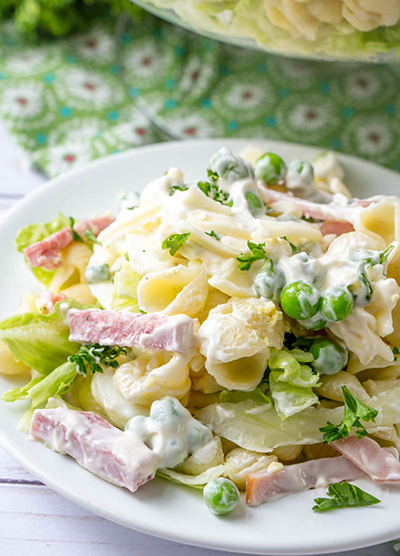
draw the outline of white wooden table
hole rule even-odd
[[[219,556],[219,552],[182,545],[141,534],[110,522],[83,509],[55,493],[26,472],[0,447],[0,555],[15,556],[156,556]],[[29,170],[28,164],[0,122],[0,213],[4,212],[21,197],[44,181],[44,177]],[[387,543],[376,547],[349,552],[347,556],[393,556],[394,552]]]

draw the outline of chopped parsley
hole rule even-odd
[[[201,181],[197,183],[198,188],[207,196],[213,200],[222,204],[227,204],[228,199],[229,195],[221,189],[214,183],[205,182]]]
[[[371,299],[373,292],[371,285],[367,277],[365,272],[361,271],[358,274],[359,279],[363,289],[366,301],[369,302]]]
[[[315,511],[319,512],[348,507],[358,507],[374,505],[380,503],[381,501],[358,487],[347,482],[340,483],[333,483],[328,488],[328,494],[331,498],[317,498],[313,501],[317,504],[311,508]]]
[[[130,207],[126,207],[128,211],[129,209],[130,211],[135,209],[139,207],[136,205],[134,205]]]
[[[216,239],[218,242],[220,239],[217,235],[214,230],[209,231],[211,232],[203,232],[207,235],[211,237]]]
[[[380,252],[379,260],[379,264],[383,264],[387,261],[388,257],[393,249],[394,249],[394,245],[389,245],[381,254]]]
[[[291,242],[286,236],[283,236],[280,238],[286,240],[289,244],[292,250],[292,255],[294,254],[298,254],[299,252],[299,251],[298,247]]]
[[[74,241],[83,243],[84,242],[82,237],[74,230],[75,221],[73,217],[69,217],[70,226],[72,234],[73,240]]]
[[[398,357],[397,357],[400,353],[399,347],[398,349],[396,346],[392,348],[392,350],[394,357],[394,362],[395,360],[396,362]]]
[[[323,438],[324,443],[329,443],[342,438],[347,438],[353,428],[356,428],[355,433],[358,438],[362,438],[367,435],[367,431],[361,421],[362,420],[366,422],[371,421],[375,422],[378,411],[370,407],[359,400],[352,394],[346,386],[342,386],[342,389],[344,401],[344,417],[342,423],[339,425],[335,425],[328,421],[328,424],[318,430],[324,433]]]
[[[310,223],[314,223],[318,221],[312,217],[307,217],[304,215],[302,215],[301,218],[303,220]]]
[[[219,176],[217,172],[210,169],[207,169],[207,173],[210,180],[214,182],[216,182],[219,178]]]
[[[272,272],[274,267],[272,259],[267,256],[264,250],[265,243],[258,244],[248,241],[247,244],[249,249],[251,253],[243,253],[237,258],[238,264],[238,268],[241,270],[246,271],[250,270],[252,264],[259,260],[265,260],[265,266],[269,263],[271,266]]]
[[[186,233],[178,234],[173,234],[168,237],[163,241],[161,245],[162,249],[168,249],[171,256],[174,256],[180,248],[188,239],[190,235],[190,232]]]
[[[126,349],[118,346],[102,346],[98,344],[94,344],[90,345],[82,345],[79,352],[69,357],[68,361],[76,364],[76,369],[79,374],[86,376],[88,371],[92,374],[95,374],[96,372],[103,373],[103,369],[101,364],[106,367],[111,367],[115,369],[119,367],[119,363],[116,359],[122,354],[127,354]]]
[[[185,191],[189,189],[188,187],[184,186],[177,185],[176,185],[169,186],[168,191],[168,192],[171,197],[177,191]]]
[[[93,244],[95,243],[101,245],[101,242],[98,241],[91,228],[90,228],[85,231],[85,237],[88,243],[92,243]]]

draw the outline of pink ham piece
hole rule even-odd
[[[359,468],[342,455],[338,457],[325,458],[307,461],[303,463],[288,465],[284,466],[282,470],[274,472],[269,472],[267,468],[251,474],[247,477],[246,486],[246,503],[251,506],[257,506],[262,503],[274,501],[285,496],[315,488],[323,488],[334,482],[349,481],[366,476]]]
[[[293,201],[299,206],[306,217],[311,217],[319,220],[344,221],[354,225],[355,220],[361,209],[369,206],[373,203],[378,203],[384,199],[384,196],[377,196],[356,201],[349,205],[343,206],[333,202],[326,204],[321,204],[310,201],[294,196],[290,193],[283,193],[261,185],[260,188],[269,203],[273,204],[280,201]]]
[[[337,236],[354,231],[353,225],[347,222],[343,221],[326,220],[321,224],[320,229],[323,236],[330,234],[333,234]]]
[[[70,227],[66,227],[42,240],[31,245],[24,249],[24,253],[29,263],[33,267],[41,267],[50,270],[60,266],[62,263],[59,253],[73,242],[73,236]],[[84,238],[84,234],[88,229],[92,230],[94,235],[96,236],[113,222],[114,218],[108,216],[104,216],[83,221],[74,225],[74,231]]]
[[[55,409],[38,409],[34,411],[30,429],[30,433],[33,438],[40,440],[57,452],[71,456],[83,467],[94,474],[115,484],[134,492],[142,485],[154,478],[159,462],[158,456],[132,434],[122,432],[94,413],[74,411],[60,407]]]
[[[330,444],[361,470],[371,477],[373,481],[387,483],[396,482],[400,482],[400,464],[397,458],[379,445],[376,441],[367,437],[360,439],[355,436],[347,437],[333,442]]]
[[[127,347],[137,347],[155,350],[185,353],[191,350],[195,346],[194,327],[194,321],[186,315],[177,315],[169,316],[161,313],[143,314],[137,314],[96,309],[79,310],[75,309],[70,309],[67,314],[67,319],[70,330],[70,341],[87,344],[96,343],[103,345],[115,345]]]

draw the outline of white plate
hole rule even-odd
[[[30,442],[25,434],[17,431],[18,422],[26,406],[25,402],[10,404],[0,402],[0,441],[4,448],[30,472],[56,491],[89,510],[128,527],[171,540],[210,548],[257,554],[316,554],[357,548],[382,542],[400,536],[400,490],[395,487],[383,487],[366,480],[356,483],[382,500],[382,504],[368,508],[347,509],[325,514],[314,513],[311,509],[315,497],[324,496],[325,490],[315,490],[285,498],[274,504],[266,504],[257,508],[248,508],[242,499],[238,508],[229,516],[219,519],[210,513],[203,502],[201,492],[157,479],[146,485],[134,494],[105,482],[81,468],[70,458],[54,453],[38,442]],[[23,292],[39,289],[13,245],[13,241],[19,228],[27,224],[51,219],[58,211],[81,219],[93,212],[116,208],[116,197],[120,190],[140,190],[152,179],[161,175],[172,165],[184,170],[187,180],[203,179],[209,158],[221,146],[226,145],[236,152],[249,144],[249,140],[230,139],[167,143],[138,149],[106,158],[53,180],[29,195],[9,212],[0,222],[1,273],[0,278],[1,305],[0,316],[4,317],[15,313]],[[377,193],[397,194],[400,182],[398,174],[348,156],[341,156],[346,169],[347,181],[356,195],[365,196]],[[314,148],[275,142],[253,141],[289,160],[297,158],[312,160],[319,151]],[[0,377],[0,393],[22,382],[16,379]]]

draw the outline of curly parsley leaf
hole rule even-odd
[[[209,231],[211,232],[203,232],[207,235],[211,237],[216,239],[218,241],[221,239],[219,238],[214,230]]]
[[[91,228],[90,228],[85,231],[85,237],[88,243],[94,244],[95,243],[101,245],[101,242],[98,241]]]
[[[283,236],[280,238],[286,240],[289,244],[292,250],[292,255],[295,254],[299,253],[299,251],[298,247],[291,242],[286,236]]]
[[[247,271],[251,269],[252,264],[259,260],[265,260],[265,266],[270,263],[272,271],[274,266],[272,259],[267,256],[264,250],[265,243],[258,244],[248,241],[247,243],[250,253],[243,253],[238,257],[236,258],[238,262],[238,268],[243,271]]]
[[[374,505],[380,503],[381,501],[358,487],[347,482],[340,483],[333,483],[328,488],[328,495],[332,498],[317,498],[313,501],[317,504],[311,509],[318,512],[347,507],[358,507]]]
[[[177,191],[186,191],[190,188],[184,186],[176,185],[173,185],[168,187],[168,192],[171,197]]]
[[[111,367],[115,369],[119,367],[119,363],[117,359],[121,354],[127,354],[126,349],[118,346],[102,346],[98,344],[93,344],[91,345],[82,345],[79,352],[69,357],[68,361],[76,364],[76,371],[80,374],[86,376],[88,371],[92,374],[95,374],[96,372],[103,373],[102,365],[106,367]]]
[[[162,249],[168,249],[171,256],[174,256],[180,248],[188,239],[190,235],[190,232],[186,233],[178,234],[173,234],[168,237],[163,241],[161,245]]]
[[[262,210],[264,206],[262,202],[258,196],[253,193],[249,191],[245,193],[245,196],[250,213],[254,216],[256,216]]]
[[[324,433],[323,438],[324,443],[329,443],[342,438],[347,438],[353,428],[356,428],[355,433],[358,438],[362,438],[367,435],[367,431],[361,421],[362,420],[366,422],[371,421],[375,422],[375,418],[378,414],[378,411],[365,404],[356,398],[349,390],[346,386],[342,386],[342,390],[344,399],[344,417],[342,423],[339,425],[335,425],[328,421],[328,424],[318,430]]]
[[[222,204],[227,204],[228,198],[230,196],[216,185],[217,184],[206,182],[201,181],[197,183],[198,188],[207,196],[213,200]]]
[[[73,240],[74,241],[83,243],[84,241],[82,237],[74,230],[75,221],[73,217],[69,217],[70,226],[72,234]]]

